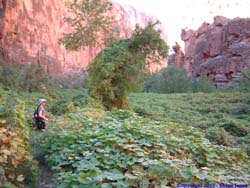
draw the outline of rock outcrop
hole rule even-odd
[[[100,50],[88,48],[77,52],[73,51],[67,51],[63,46],[58,44],[58,39],[62,37],[63,33],[67,32],[71,30],[67,23],[65,23],[64,18],[68,15],[68,11],[63,0],[0,0],[0,58],[3,59],[9,63],[28,63],[30,62],[39,64],[43,66],[49,74],[59,77],[71,73],[84,71],[90,62]],[[114,8],[113,13],[117,22],[116,26],[119,28],[121,37],[128,37],[137,23],[143,26],[146,25],[151,18],[148,16],[137,11],[131,7],[123,7],[118,4],[114,4]]]
[[[173,51],[175,52],[174,55],[174,61],[173,63],[177,65],[177,66],[181,68],[185,68],[187,69],[185,66],[184,58],[184,54],[179,44],[177,42],[173,47]]]
[[[198,77],[201,75],[209,75],[214,81],[217,86],[224,85],[229,85],[240,77],[242,71],[245,67],[250,66],[250,18],[236,18],[231,20],[220,16],[214,17],[214,23],[210,24],[204,22],[201,27],[197,31],[191,30],[183,30],[181,36],[182,39],[185,43],[185,53],[184,62],[182,62],[182,59],[175,59],[177,65],[184,65],[187,69],[190,75]]]

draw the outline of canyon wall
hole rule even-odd
[[[181,54],[180,50],[176,53],[175,64],[184,66],[188,70],[189,74],[198,77],[203,74],[211,77],[217,86],[224,85],[229,85],[238,80],[241,75],[242,70],[247,67],[250,67],[250,18],[236,18],[231,20],[221,16],[216,16],[212,24],[204,23],[202,25],[198,30],[183,30],[181,36],[182,39],[185,43],[185,48],[184,50],[185,54],[184,58],[177,59]]]
[[[0,58],[9,63],[36,63],[42,65],[48,73],[54,76],[59,77],[72,73],[79,73],[85,71],[89,63],[101,49],[84,48],[84,50],[77,51],[67,51],[63,46],[58,44],[58,39],[62,37],[63,33],[71,31],[71,29],[63,19],[69,14],[66,6],[64,0],[0,0]],[[150,16],[144,14],[137,11],[132,7],[123,7],[118,4],[114,4],[114,9],[112,12],[116,21],[115,25],[120,31],[121,37],[129,37],[134,28],[136,23],[138,23],[142,26],[144,26],[151,20]]]

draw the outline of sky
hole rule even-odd
[[[144,12],[151,14],[157,17],[161,22],[164,29],[167,34],[168,38],[168,43],[172,46],[176,41],[183,47],[183,42],[180,37],[181,31],[183,29],[197,29],[201,26],[204,21],[211,23],[213,22],[213,17],[219,15],[224,16],[230,18],[241,17],[243,18],[250,17],[250,0],[113,0],[122,4],[131,5],[137,9]]]

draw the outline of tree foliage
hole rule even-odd
[[[243,70],[242,74],[243,74],[241,78],[239,83],[240,89],[246,91],[250,91],[250,68],[246,68],[248,69]]]
[[[66,49],[73,50],[78,50],[82,47],[100,47],[108,41],[112,35],[112,29],[111,25],[114,19],[107,13],[112,9],[112,5],[109,1],[105,0],[76,0],[68,2],[68,6],[71,13],[71,16],[64,18],[70,25],[74,31],[70,33],[65,33],[63,37],[58,41],[65,45]]]
[[[130,92],[135,91],[139,88],[143,80],[143,76],[148,72],[148,66],[149,66],[155,63],[159,63],[162,58],[167,57],[168,51],[168,47],[164,40],[161,39],[160,32],[154,29],[155,23],[150,23],[144,29],[137,26],[131,38],[129,39],[121,40],[115,43],[109,48],[106,49],[99,53],[95,59],[90,65],[88,69],[89,87],[89,94],[103,104],[107,109],[111,109],[112,107],[121,108],[128,108],[127,96]]]
[[[213,90],[213,86],[212,82],[210,78],[204,75],[198,78],[189,77],[185,69],[178,68],[176,65],[169,65],[169,66],[161,70],[160,72],[152,74],[146,79],[145,78],[144,89],[146,92],[167,93],[177,93],[198,92],[203,92],[207,93],[212,91]]]
[[[0,61],[0,85],[1,83],[4,89],[8,89],[20,91],[37,92],[37,91],[45,93],[49,93],[52,94],[52,90],[57,86],[56,80],[49,76],[44,69],[44,68],[39,65],[35,64],[8,64],[4,62]]]

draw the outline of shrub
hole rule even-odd
[[[144,92],[156,92],[158,91],[159,83],[158,84],[159,79],[159,75],[154,73],[154,74],[149,75],[145,77],[144,84]]]
[[[49,108],[49,111],[54,115],[60,115],[71,112],[75,112],[78,107],[80,108],[87,107],[92,107],[100,109],[104,109],[103,108],[102,104],[98,103],[95,99],[92,98],[88,95],[86,90],[85,89],[83,90],[70,90],[70,92],[67,92],[67,90],[63,90],[62,99],[60,99],[54,102],[53,103]],[[78,92],[79,94],[76,93]]]
[[[85,72],[81,72],[83,73],[72,73],[67,75],[62,78],[58,79],[58,85],[59,85],[61,89],[78,89],[83,88],[87,89],[88,88],[87,83],[87,76]]]
[[[247,135],[243,137],[238,137],[236,138],[236,142],[241,145],[242,149],[246,152],[249,157],[250,155],[250,134]]]
[[[11,66],[2,61],[0,61],[0,73],[1,77],[0,78],[0,82],[3,86],[4,89],[10,88],[14,88],[15,84],[15,80],[17,77],[17,70],[16,65]]]
[[[248,115],[249,114],[250,116],[250,104],[244,103],[242,103],[238,105],[237,108],[236,108],[230,113],[233,115]]]
[[[76,107],[73,102],[68,102],[68,100],[64,99],[60,100],[59,100],[52,105],[49,110],[53,115],[61,115],[66,113],[73,112],[76,110]]]
[[[192,78],[192,91],[195,92],[200,92],[209,93],[215,90],[214,89],[213,83],[210,77],[203,75],[198,78]]]
[[[56,81],[48,75],[42,67],[36,64],[10,64],[12,65],[2,62],[0,62],[0,72],[1,76],[0,78],[0,82],[4,87],[6,89],[10,89],[20,91],[35,92],[41,92],[49,94],[53,91],[53,88],[57,86]]]
[[[139,107],[135,107],[134,106],[133,111],[140,116],[145,116],[150,117],[150,114],[144,109],[146,108]]]
[[[7,188],[23,188],[29,186],[34,186],[36,181],[38,172],[36,163],[32,159],[32,158],[29,146],[29,128],[26,124],[24,108],[24,103],[18,100],[15,100],[13,96],[10,96],[2,106],[0,104],[0,178],[0,187]]]
[[[249,132],[249,128],[245,126],[240,122],[242,121],[236,121],[232,119],[224,119],[223,122],[218,123],[218,126],[223,128],[227,131],[231,133],[233,135],[237,137],[239,137],[246,136]]]
[[[192,90],[191,81],[190,77],[187,76],[187,72],[183,69],[178,68],[176,65],[169,65],[168,67],[163,69],[158,73],[156,75],[152,75],[151,78],[149,78],[145,84],[147,91],[153,92],[164,93],[182,93],[191,92]]]
[[[223,128],[217,127],[212,127],[205,130],[205,137],[209,139],[212,142],[219,145],[229,146],[231,147],[235,146],[236,143],[233,136]]]
[[[250,68],[246,68],[248,69],[243,70],[242,74],[243,74],[240,80],[239,81],[239,86],[240,90],[246,91],[250,91]]]
[[[169,65],[169,66],[163,69],[159,72],[151,75],[145,79],[144,87],[144,91],[148,92],[165,93],[178,93],[199,92],[203,92],[207,93],[212,92],[214,88],[212,82],[210,78],[206,76],[202,76],[198,78],[189,77],[185,69],[178,68],[176,65]]]
[[[189,78],[185,69],[181,69],[174,65],[172,65],[167,68],[162,70],[160,73],[160,80],[159,85],[160,83],[160,88],[161,93],[187,93],[192,91],[191,85],[191,81],[190,76]]]

